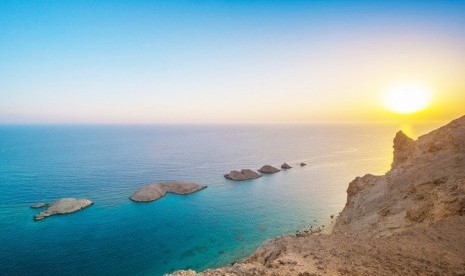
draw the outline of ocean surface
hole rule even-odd
[[[382,174],[388,170],[392,159],[392,139],[400,126],[392,124],[345,124],[313,124],[309,125],[233,125],[183,126],[179,125],[95,126],[0,126],[0,275],[161,275],[181,269],[201,270],[226,265],[252,253],[266,240],[277,236],[328,223],[331,215],[337,215],[345,205],[347,184],[354,178],[368,173]],[[145,184],[169,180],[191,181],[209,186],[205,190],[184,196],[170,194],[153,203],[134,203],[127,198],[139,187]],[[86,209],[69,215],[50,217],[38,222],[33,222],[33,216],[40,211],[29,207],[33,202],[52,201],[62,197],[90,198],[95,204]],[[236,182],[227,180],[222,176],[231,170],[245,168],[257,169],[266,163],[277,166],[286,162],[295,168],[250,181]],[[422,135],[440,124],[415,126],[417,133]],[[307,167],[298,166],[298,162],[307,162]]]

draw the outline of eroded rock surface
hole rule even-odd
[[[394,160],[391,170],[383,176],[368,175],[357,178],[348,185],[346,206],[338,218],[334,231],[358,234],[388,235],[420,223],[427,225],[433,222],[450,216],[461,215],[465,214],[465,116],[441,128],[420,137],[415,142],[400,131],[394,139]]]
[[[240,171],[232,171],[228,174],[225,174],[224,177],[231,180],[237,181],[241,181],[259,178],[260,177],[262,177],[262,175],[252,170],[248,169],[243,169]]]
[[[50,216],[55,215],[59,215],[72,213],[78,211],[87,207],[93,204],[90,200],[86,199],[66,198],[62,198],[50,204],[48,208],[44,211],[34,216],[34,220],[38,221]]]
[[[156,183],[147,185],[140,188],[129,198],[132,200],[138,202],[148,202],[156,200],[166,195],[166,193],[172,193],[182,195],[188,194],[207,188],[207,186],[199,185],[199,184],[184,182],[164,182],[162,183]]]

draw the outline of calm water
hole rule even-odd
[[[399,125],[294,125],[286,126],[0,126],[0,275],[159,275],[179,269],[191,268],[197,270],[224,265],[249,255],[264,241],[278,235],[329,222],[330,215],[338,213],[345,204],[347,183],[357,176],[367,173],[383,174],[389,167],[392,155],[392,139]],[[147,204],[133,203],[127,199],[140,185],[167,180],[186,180],[208,185],[206,190],[186,196],[169,195],[158,201]],[[94,201],[94,205],[82,211],[69,215],[51,217],[35,223],[32,218],[39,211],[29,208],[30,204],[39,201],[51,201],[61,197],[82,197]],[[256,169],[265,164],[279,165],[284,162],[294,165],[302,160],[310,164],[305,167],[299,167],[255,180],[237,183],[224,179],[223,174],[233,169],[248,168]],[[420,133],[433,128],[423,125]]]

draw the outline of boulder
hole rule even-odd
[[[129,198],[136,202],[148,202],[156,200],[166,195],[166,193],[172,193],[182,195],[188,194],[207,188],[207,186],[205,186],[193,183],[183,182],[165,182],[161,183],[156,183],[147,185],[140,188]]]
[[[258,172],[268,174],[272,174],[280,171],[281,170],[270,165],[265,165],[261,167],[258,171]]]
[[[286,163],[285,163],[281,165],[281,169],[287,170],[285,169],[291,169],[292,167]]]
[[[55,215],[67,214],[75,212],[85,208],[93,204],[93,202],[87,199],[66,198],[62,198],[50,204],[46,210],[34,216],[34,221],[38,221],[50,216]]]
[[[301,167],[308,165],[304,162],[302,162],[301,161],[300,166],[303,166]]]
[[[225,174],[224,177],[231,180],[237,181],[241,181],[259,178],[260,177],[262,177],[262,175],[252,170],[248,169],[243,169],[239,172],[240,171],[232,171],[228,174]]]

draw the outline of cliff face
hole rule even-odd
[[[317,233],[303,232],[295,236],[285,236],[264,243],[253,255],[241,262],[228,267],[204,271],[201,275],[395,275],[465,275],[465,115],[447,125],[421,137],[415,141],[398,131],[394,139],[394,156],[391,170],[382,176],[367,175],[358,177],[349,184],[346,204],[336,221],[332,234],[328,235]],[[193,271],[179,271],[172,275],[198,275]]]
[[[347,192],[347,203],[337,220],[334,230],[335,233],[343,233],[379,235],[389,235],[420,223],[426,225],[446,217],[465,214],[465,116],[464,116],[439,129],[421,137],[415,142],[400,131],[394,139],[394,159],[391,170],[383,176],[366,175],[357,178],[349,184]]]

